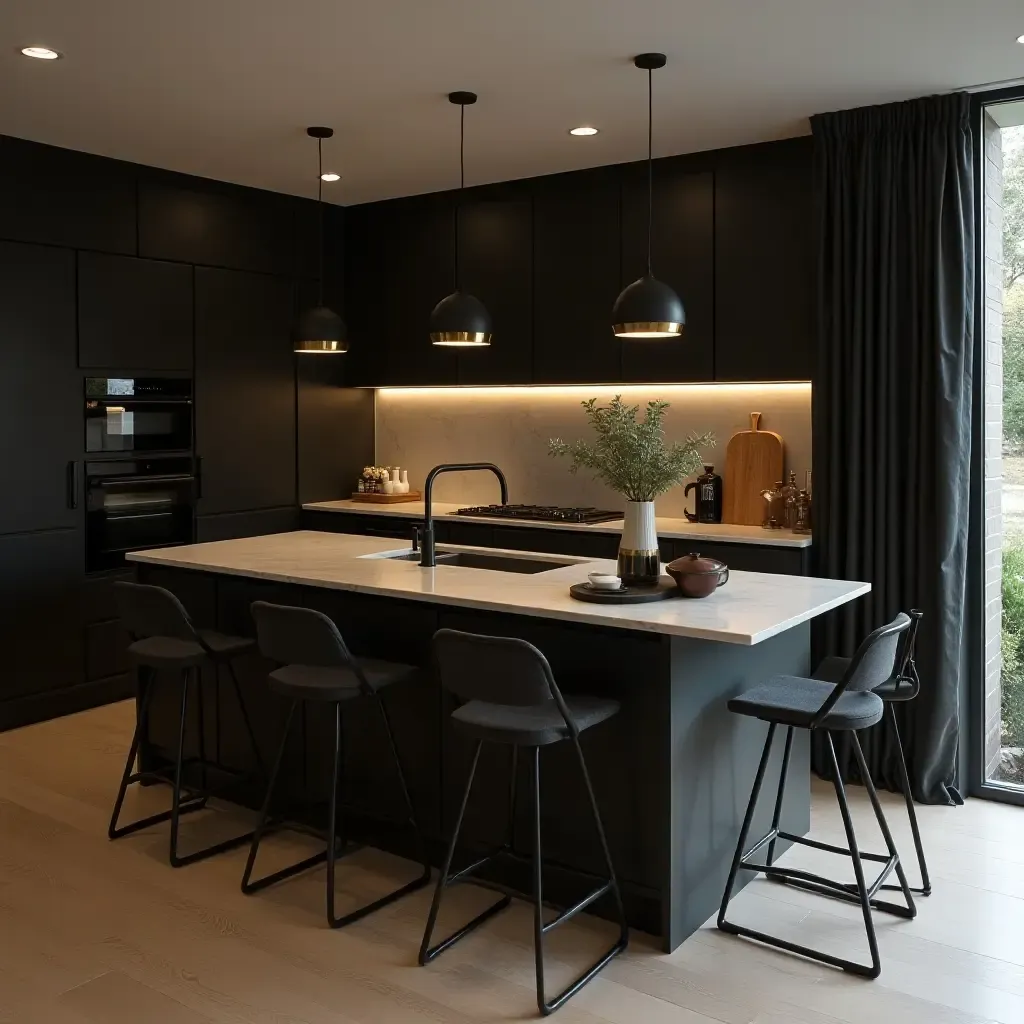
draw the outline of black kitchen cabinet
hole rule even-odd
[[[454,289],[454,238],[455,214],[452,196],[424,196],[356,207],[347,212],[346,314],[349,329],[351,385],[451,385],[458,381],[458,358],[455,349],[431,345],[429,334],[429,317],[434,306]]]
[[[479,298],[490,314],[493,326],[492,344],[485,348],[460,350],[458,354],[458,383],[463,384],[529,384],[532,378],[532,254],[533,238],[532,202],[525,200],[467,202],[460,207],[458,217],[460,276],[462,289]]]
[[[0,238],[127,254],[136,253],[136,167],[128,163],[0,135]]]
[[[798,548],[765,545],[711,542],[698,539],[673,539],[671,558],[681,557],[692,552],[722,561],[732,570],[791,575],[810,575],[810,547]]]
[[[188,370],[192,368],[193,344],[193,268],[186,265],[153,260],[86,252],[78,254],[78,306],[79,366],[93,368],[144,370]]]
[[[277,509],[263,509],[252,511],[196,516],[196,542],[198,543],[265,535],[292,531],[298,528],[298,511],[295,505]]]
[[[290,337],[293,304],[292,285],[288,280],[236,271],[199,267],[195,269],[196,347],[195,372],[196,450],[200,460],[200,495],[197,511],[202,514],[248,511],[292,506],[296,498],[296,415],[295,366]]]
[[[675,339],[639,340],[622,339],[622,380],[637,382],[674,382],[714,380],[714,227],[714,173],[687,171],[682,161],[674,158],[656,162],[653,179],[652,265],[655,277],[672,287],[683,302],[687,320],[682,336]],[[622,193],[622,281],[623,287],[645,274],[648,230],[648,189],[646,165],[631,165],[623,170]]]
[[[83,499],[79,487],[73,491],[84,445],[84,399],[81,378],[76,369],[75,306],[75,259],[71,250],[0,241],[0,371],[5,391],[0,413],[0,432],[4,438],[5,493],[0,504],[0,534],[74,527],[81,521],[81,512],[72,507]]]
[[[611,313],[621,282],[620,223],[620,192],[617,168],[601,168],[536,180],[534,204],[534,383],[604,383],[622,380],[622,342],[611,334]]]
[[[81,611],[81,589],[84,578],[84,546],[81,530],[70,529],[0,537],[0,642],[3,652],[3,670],[0,674],[0,703],[31,695],[75,686],[83,680],[83,633]]]
[[[296,268],[296,226],[294,202],[290,197],[216,182],[202,182],[154,172],[139,182],[138,210],[139,224],[139,256],[257,272],[292,275]]]
[[[722,381],[810,380],[814,372],[814,300],[815,270],[812,165],[812,140],[807,137],[721,151],[715,179],[715,378]]]

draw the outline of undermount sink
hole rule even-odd
[[[439,548],[436,553],[436,566],[454,566],[524,574],[535,574],[576,564],[581,560],[575,559],[558,559],[537,556],[462,550],[454,551]],[[380,558],[416,562],[420,562],[420,552],[405,549],[398,551],[391,551],[361,556],[363,558]]]

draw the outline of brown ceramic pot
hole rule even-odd
[[[729,580],[729,570],[726,564],[714,558],[701,557],[698,553],[692,552],[673,561],[666,566],[667,573],[674,579],[679,590],[683,596],[694,598],[703,598],[708,596]]]

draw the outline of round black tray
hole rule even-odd
[[[657,583],[652,585],[623,587],[617,590],[603,590],[593,587],[588,583],[581,583],[570,586],[569,592],[571,597],[580,601],[602,604],[626,604],[658,601],[681,596],[674,580],[668,576],[661,576]]]

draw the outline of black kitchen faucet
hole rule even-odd
[[[508,504],[508,490],[506,478],[500,468],[493,463],[442,464],[434,467],[429,473],[426,479],[424,491],[425,510],[424,515],[424,527],[421,542],[421,556],[419,564],[423,567],[435,567],[435,542],[431,508],[432,500],[432,489],[436,477],[446,472],[483,470],[492,472],[498,479],[501,490],[501,504]]]

